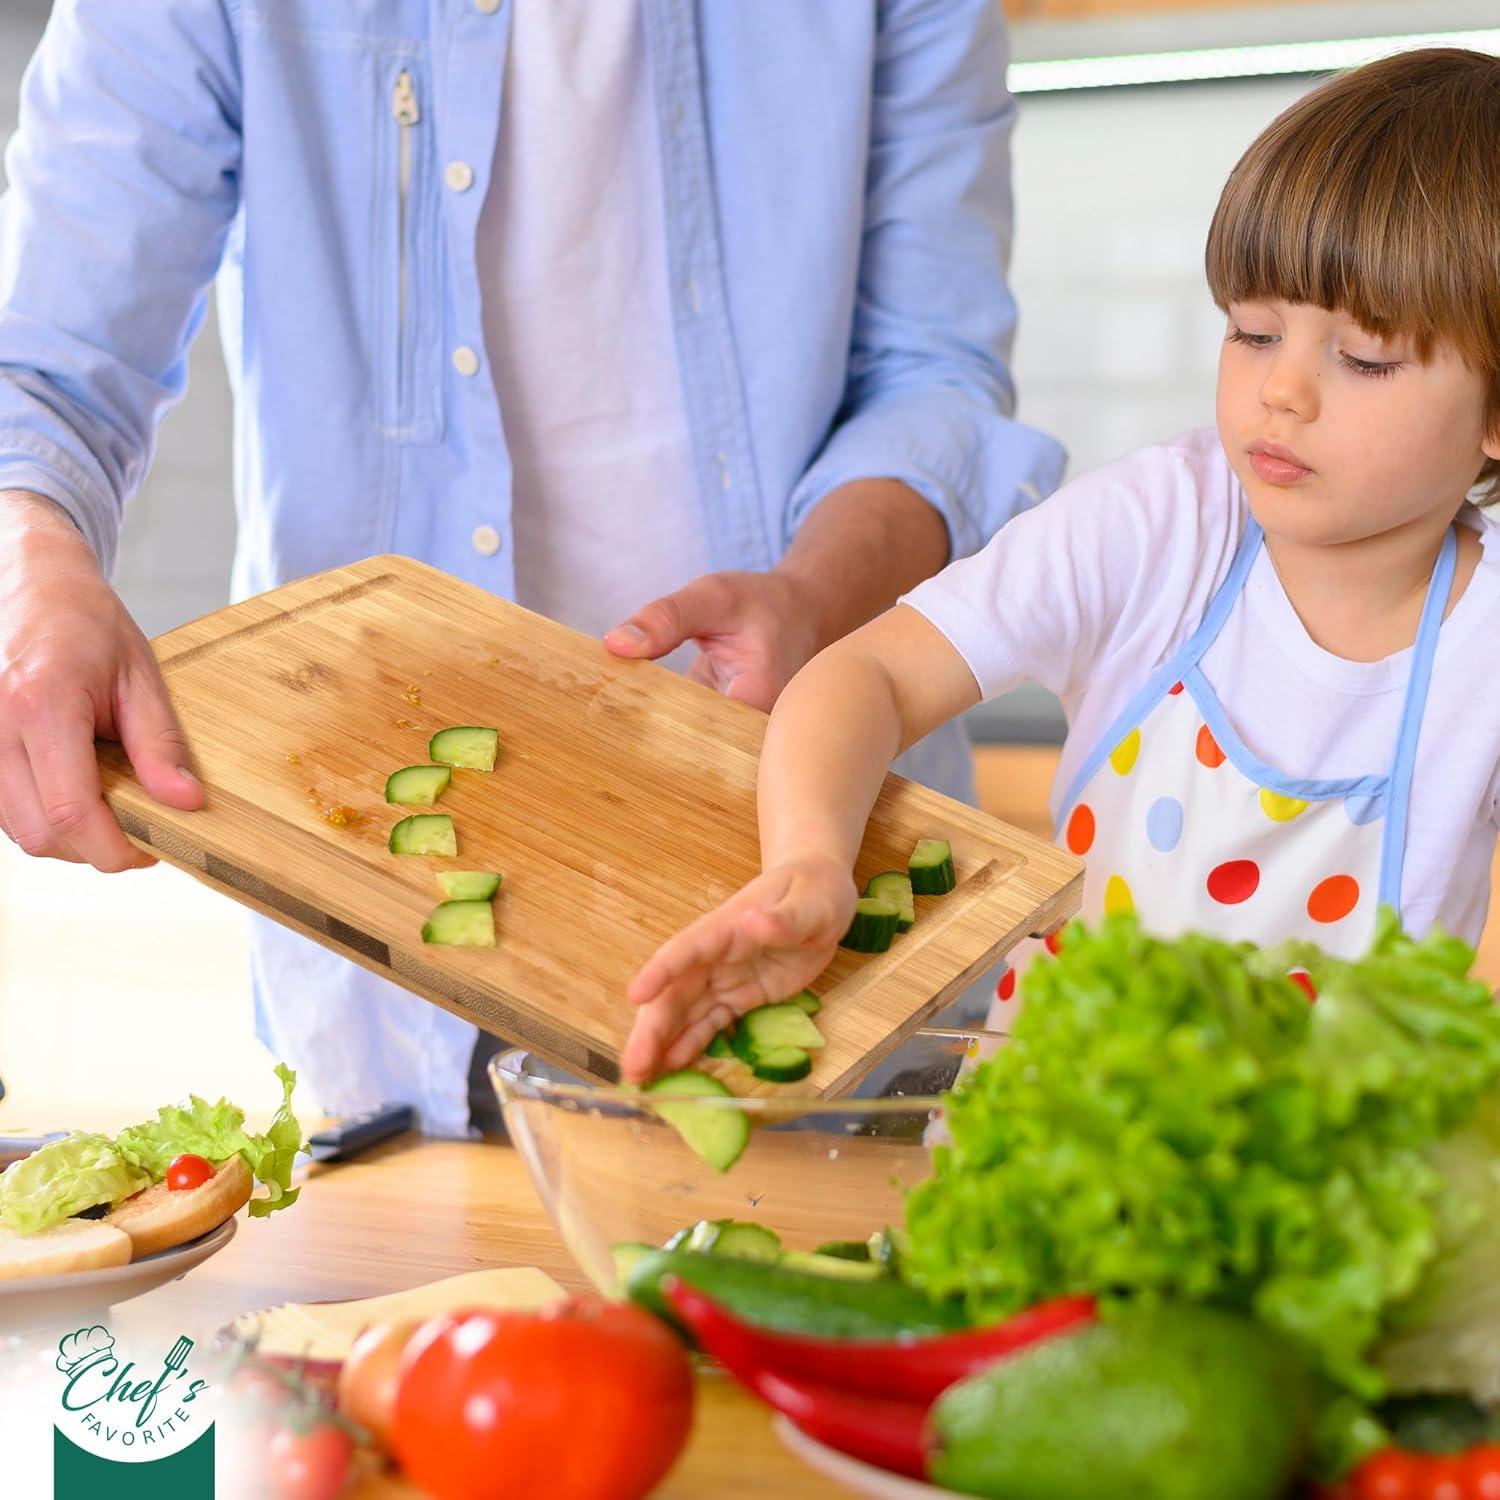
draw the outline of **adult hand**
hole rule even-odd
[[[0,828],[28,854],[86,863],[108,873],[155,863],[127,841],[102,797],[94,745],[96,736],[120,741],[144,789],[159,802],[188,811],[202,806],[203,790],[188,768],[188,749],[149,644],[101,573],[91,549],[59,507],[38,496],[12,491],[0,495]]]
[[[686,675],[738,700],[768,711],[784,686],[823,644],[816,590],[791,573],[722,572],[704,575],[674,593],[653,601],[604,636],[605,646],[617,655],[657,659],[691,639],[701,651]]]
[[[762,1004],[782,1001],[810,983],[827,965],[852,918],[857,892],[848,868],[831,859],[807,855],[773,866],[663,944],[627,986],[626,997],[638,1010],[620,1060],[626,1080],[639,1081],[692,1063],[717,1033],[742,1014]]]

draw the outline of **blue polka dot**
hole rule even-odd
[[[1380,795],[1352,794],[1344,798],[1344,809],[1350,821],[1357,826],[1364,826],[1373,822],[1382,815],[1384,808],[1384,800]]]
[[[1182,834],[1184,818],[1184,808],[1179,800],[1170,796],[1163,796],[1154,801],[1148,811],[1146,821],[1147,835],[1153,847],[1160,852],[1169,852],[1176,847]]]

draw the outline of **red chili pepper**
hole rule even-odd
[[[756,1394],[817,1442],[884,1469],[922,1480],[927,1478],[926,1408],[913,1403],[840,1390],[790,1378],[768,1370],[753,1370],[743,1377],[739,1371],[731,1371]]]
[[[995,1326],[940,1335],[887,1341],[826,1339],[768,1330],[743,1321],[697,1290],[675,1280],[663,1290],[704,1350],[732,1369],[735,1363],[839,1389],[928,1405],[951,1385],[1030,1345],[1096,1321],[1096,1304],[1091,1297],[1065,1297],[1040,1303]]]

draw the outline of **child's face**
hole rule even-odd
[[[1446,346],[1437,346],[1424,364],[1404,341],[1380,341],[1345,314],[1313,305],[1271,301],[1232,304],[1219,366],[1216,418],[1221,441],[1257,519],[1269,534],[1319,546],[1361,540],[1432,516],[1450,521],[1486,458],[1500,456],[1500,435],[1483,433],[1485,381]]]

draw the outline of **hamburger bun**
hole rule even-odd
[[[133,1260],[197,1239],[229,1219],[250,1199],[254,1179],[242,1157],[236,1154],[223,1163],[211,1178],[195,1188],[172,1191],[164,1179],[122,1201],[102,1222],[124,1232],[131,1242]]]
[[[35,1233],[24,1234],[0,1225],[0,1281],[45,1277],[127,1264],[132,1258],[131,1240],[126,1233],[99,1220],[71,1218]]]

